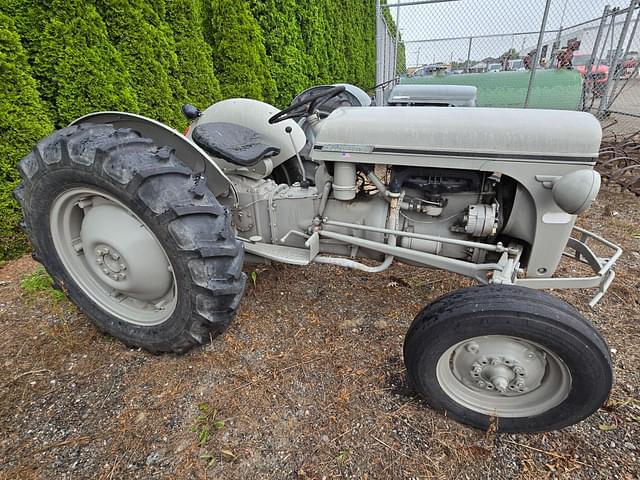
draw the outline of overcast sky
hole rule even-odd
[[[466,60],[469,44],[468,37],[473,36],[497,34],[506,34],[496,38],[473,38],[472,43],[471,60],[478,60],[490,56],[497,57],[513,46],[516,50],[533,48],[537,41],[537,33],[523,33],[539,31],[544,11],[545,0],[456,0],[444,3],[410,6],[392,7],[396,3],[406,3],[412,0],[387,0],[392,15],[398,24],[403,38],[406,42],[407,65]],[[601,17],[605,6],[626,8],[629,4],[629,0],[552,0],[547,26],[547,30],[555,30],[561,27],[566,28],[585,21]],[[415,42],[421,40],[447,39],[453,37],[467,37],[462,39]],[[556,34],[551,33],[547,38],[552,40]],[[624,15],[620,15],[618,20],[622,22]],[[599,19],[591,25],[598,26]]]

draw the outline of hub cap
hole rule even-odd
[[[492,335],[472,338],[459,343],[448,349],[438,360],[436,371],[437,378],[443,391],[458,403],[469,409],[483,414],[504,417],[520,417],[540,414],[559,404],[568,396],[571,386],[571,375],[563,361],[554,353],[538,344],[515,337]]]
[[[141,326],[157,325],[169,318],[175,309],[177,299],[174,276],[169,259],[154,234],[129,208],[105,192],[89,188],[75,188],[60,195],[52,204],[50,218],[50,228],[56,251],[69,274],[88,297],[102,309],[121,320]]]

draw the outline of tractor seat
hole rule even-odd
[[[264,138],[261,134],[249,128],[237,124],[222,122],[214,122],[212,123],[204,123],[195,127],[192,133],[192,137],[195,143],[209,153],[233,164],[245,167],[253,166],[263,159],[279,154],[280,148],[265,143]]]

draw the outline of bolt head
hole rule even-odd
[[[116,281],[120,280],[119,279],[119,278],[118,274],[115,273],[111,275],[111,278]]]
[[[104,274],[109,275],[110,275],[110,271],[106,268],[103,268],[102,270]]]
[[[117,260],[116,261],[120,259],[120,257],[117,253],[113,253],[110,255],[113,260]]]
[[[477,382],[478,386],[482,388],[486,387],[486,382],[485,382],[481,380]]]
[[[119,266],[120,270],[126,270],[126,268],[127,268],[125,264],[120,264]]]
[[[469,352],[474,354],[479,352],[479,347],[475,342],[471,342],[471,343],[466,344],[465,349]]]
[[[96,260],[96,261],[98,265],[102,265],[104,262],[102,257],[98,257]]]
[[[123,280],[127,278],[127,275],[124,273],[119,273],[118,276],[119,280]]]

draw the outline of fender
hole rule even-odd
[[[167,145],[174,148],[178,157],[195,171],[201,171],[206,164],[207,168],[207,185],[216,197],[231,191],[234,197],[234,206],[238,206],[238,194],[233,184],[226,174],[210,158],[199,146],[189,140],[178,131],[160,122],[140,115],[122,112],[107,111],[88,114],[73,121],[69,126],[87,123],[100,124],[109,124],[119,128],[130,128],[138,132],[144,137],[151,138],[159,145]]]

